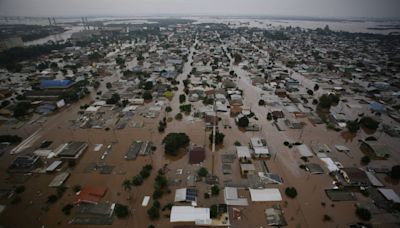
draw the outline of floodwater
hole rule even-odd
[[[62,33],[56,34],[55,34],[42,38],[31,41],[25,42],[24,43],[25,46],[36,45],[38,45],[46,43],[50,41],[54,41],[54,42],[66,40],[70,38],[73,33],[78,32],[83,30],[83,27],[81,26],[73,26],[69,27],[65,27],[66,31]]]
[[[179,111],[179,95],[183,93],[183,83],[180,83],[173,99],[167,104],[174,110],[170,113],[163,112],[155,119],[147,119],[137,114],[132,120],[144,122],[144,128],[135,128],[127,127],[121,130],[83,129],[73,127],[72,122],[77,119],[80,105],[89,103],[94,99],[89,97],[67,107],[58,113],[48,117],[46,123],[26,123],[21,129],[13,129],[11,124],[0,126],[1,133],[18,134],[27,138],[39,129],[37,139],[32,141],[32,147],[36,148],[44,140],[51,140],[53,149],[62,143],[74,140],[88,141],[89,147],[72,170],[64,165],[64,169],[70,171],[71,175],[64,185],[70,188],[78,184],[82,186],[104,186],[109,190],[102,201],[117,202],[128,205],[132,214],[126,219],[115,219],[112,227],[146,227],[150,224],[160,227],[173,227],[168,218],[169,211],[161,212],[161,218],[155,221],[149,221],[147,211],[152,203],[152,200],[147,208],[140,206],[144,196],[151,196],[157,170],[167,165],[168,171],[166,176],[175,183],[168,186],[171,192],[160,199],[161,207],[173,201],[175,189],[185,187],[188,175],[196,173],[200,165],[188,165],[188,154],[183,152],[177,157],[172,158],[165,156],[161,142],[165,135],[171,132],[185,132],[190,138],[192,144],[203,145],[206,149],[206,159],[202,165],[219,178],[221,192],[219,196],[204,200],[203,194],[211,188],[203,183],[195,183],[199,193],[197,205],[207,207],[216,203],[223,203],[222,189],[224,181],[238,182],[243,180],[240,174],[238,160],[232,162],[232,174],[223,175],[220,154],[225,153],[235,153],[234,141],[238,141],[243,145],[247,145],[251,137],[259,136],[265,138],[272,154],[271,160],[266,161],[269,171],[280,175],[285,183],[279,186],[273,185],[267,186],[280,189],[283,199],[279,204],[283,207],[285,217],[289,224],[288,227],[345,227],[350,223],[356,222],[354,202],[331,202],[323,191],[333,186],[332,179],[328,174],[312,175],[298,167],[303,163],[296,149],[283,146],[284,141],[306,143],[309,147],[317,142],[329,145],[333,151],[331,156],[337,159],[346,167],[358,166],[360,159],[363,155],[356,139],[348,141],[338,132],[327,130],[324,125],[313,126],[306,118],[300,120],[306,123],[304,130],[279,131],[265,117],[271,107],[261,107],[257,105],[261,90],[252,85],[247,72],[234,65],[231,59],[231,69],[235,71],[240,78],[236,83],[244,92],[244,104],[250,107],[258,118],[255,122],[261,125],[261,132],[241,132],[226,112],[217,114],[223,119],[227,119],[230,127],[224,128],[220,123],[219,130],[225,134],[224,145],[213,154],[209,148],[208,136],[212,131],[205,131],[204,122],[186,115],[181,121],[173,120],[169,122],[164,133],[157,132],[158,122],[164,117],[173,117]],[[62,198],[52,205],[46,203],[47,197],[56,191],[47,186],[56,174],[33,174],[25,184],[28,189],[22,194],[22,200],[19,204],[7,206],[6,210],[0,215],[0,223],[8,227],[22,228],[29,227],[100,227],[87,225],[81,226],[67,224],[73,216],[66,216],[60,211],[63,206],[74,201],[74,195],[69,188]],[[264,211],[275,203],[251,203],[249,192],[241,189],[240,195],[246,196],[250,203],[248,207],[242,208],[242,220],[230,222],[235,227],[267,227]],[[154,154],[149,156],[139,156],[135,161],[127,161],[123,158],[133,140],[151,140],[157,148]],[[153,170],[151,175],[141,186],[135,187],[126,192],[121,185],[124,179],[131,179],[147,164],[152,164]],[[115,166],[112,174],[106,175],[85,171],[87,166],[94,162],[104,163]],[[183,73],[178,76],[178,81],[184,80],[191,70],[191,62],[195,44],[204,41],[196,39],[190,49],[189,62],[184,65]],[[333,150],[334,144],[343,144],[350,148],[352,157]],[[285,187],[294,186],[298,192],[298,197],[294,199],[287,198],[284,193]],[[7,172],[2,172],[0,176],[2,184],[1,188],[11,187],[14,183],[10,183]],[[0,161],[1,167],[7,167],[16,155],[4,154]],[[383,143],[390,144],[392,149],[400,145],[384,134],[380,139]],[[118,80],[121,75],[117,73],[103,79],[102,87],[108,81]],[[106,147],[106,145],[113,145],[111,151],[105,159],[100,159]],[[139,108],[139,112],[144,112],[155,102],[151,102]],[[105,144],[99,152],[94,151],[95,144]],[[327,213],[333,220],[325,223],[322,217]],[[400,186],[395,183],[386,183],[399,192]],[[309,161],[324,166],[318,158],[314,157]],[[254,163],[257,170],[262,170],[260,162],[255,159]],[[192,105],[197,109],[202,106],[201,102],[196,102]],[[396,160],[387,160],[384,165],[392,165]],[[368,200],[358,193],[357,198],[362,201]],[[300,75],[302,82],[312,83]],[[135,61],[128,63],[129,68],[137,63]],[[361,132],[355,137],[362,138],[365,134]],[[177,169],[183,169],[182,175],[177,173]],[[6,203],[6,199],[0,199],[0,203]],[[382,161],[372,161],[374,165]]]
[[[319,28],[323,29],[327,24],[331,30],[335,31],[356,32],[367,33],[388,34],[392,32],[400,32],[398,28],[400,21],[362,21],[351,21],[346,20],[340,21],[318,20],[311,20],[301,19],[297,20],[283,19],[257,19],[235,18],[223,18],[201,17],[189,17],[189,19],[195,19],[198,21],[194,23],[223,23],[227,24],[231,27],[235,28],[240,27],[252,27],[268,29],[291,27],[299,27],[305,29],[315,29]],[[397,29],[377,30],[368,28],[376,28],[389,27],[397,26]]]

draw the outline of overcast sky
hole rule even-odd
[[[168,14],[185,14],[208,15],[260,15],[283,16],[300,16],[323,17],[362,17],[375,18],[400,17],[400,0],[0,0],[0,15],[5,16],[109,16],[113,15],[118,16],[124,16]]]

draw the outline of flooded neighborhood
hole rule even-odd
[[[176,17],[83,17],[72,18],[45,17],[40,19],[3,17],[0,23],[0,166],[0,228],[101,227],[297,227],[398,227],[400,223],[400,21],[317,20],[289,18],[223,17],[190,16]]]

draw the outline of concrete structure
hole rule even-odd
[[[87,149],[88,145],[86,142],[70,142],[68,143],[67,143],[62,146],[60,151],[56,153],[58,157],[62,158],[63,159],[70,159],[75,160],[79,158],[86,149]]]
[[[170,221],[171,222],[194,222],[197,224],[211,224],[210,212],[210,208],[197,208],[190,206],[174,206],[171,208]]]

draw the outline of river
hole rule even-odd
[[[38,45],[46,43],[49,41],[60,41],[69,39],[73,33],[77,32],[82,30],[84,28],[81,26],[73,26],[71,27],[65,27],[66,31],[62,32],[64,33],[55,34],[31,41],[25,42],[24,43],[25,46],[36,45]]]

